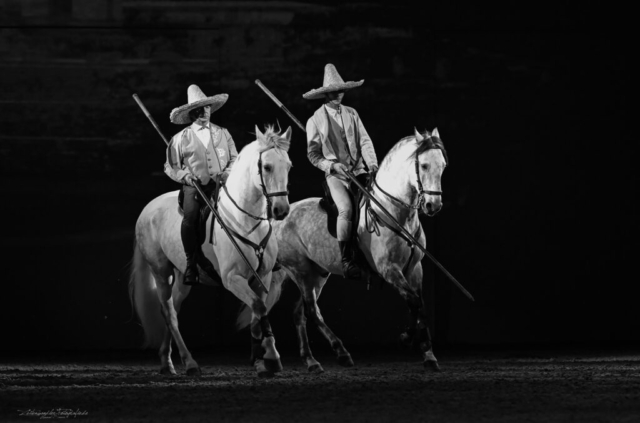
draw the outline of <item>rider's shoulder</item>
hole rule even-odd
[[[210,125],[212,129],[217,130],[223,131],[224,132],[228,132],[227,128],[221,126],[213,123],[214,122],[209,122]]]
[[[358,116],[358,114],[356,110],[352,107],[344,105],[341,106],[349,113],[353,115]]]
[[[183,128],[172,137],[172,141],[180,141],[186,133],[186,132],[190,127],[191,126],[186,126],[188,127]]]

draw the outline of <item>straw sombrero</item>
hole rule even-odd
[[[188,89],[188,104],[175,108],[170,112],[170,121],[175,124],[187,124],[192,122],[188,114],[191,110],[209,105],[211,106],[211,113],[217,110],[224,105],[228,98],[228,94],[219,94],[208,98],[197,85],[191,84]]]
[[[363,84],[364,80],[361,80],[357,82],[350,81],[345,83],[342,78],[341,78],[333,64],[327,64],[325,67],[323,84],[322,88],[314,89],[302,95],[304,99],[319,99],[324,97],[324,94],[336,91],[347,90],[358,87]]]

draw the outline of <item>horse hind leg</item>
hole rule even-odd
[[[350,353],[347,351],[342,342],[332,331],[325,322],[321,314],[316,301],[314,303],[309,305],[309,312],[314,318],[314,320],[320,331],[329,342],[337,357],[338,364],[344,367],[353,367],[354,363]]]
[[[182,301],[189,291],[189,287],[185,287],[181,280],[182,274],[174,273],[180,277],[174,277],[176,283],[171,284],[168,277],[162,277],[155,275],[157,283],[158,295],[161,305],[161,311],[168,329],[168,334],[166,334],[160,351],[162,361],[163,359],[163,354],[167,364],[167,369],[171,374],[172,363],[169,367],[171,350],[171,340],[175,340],[177,346],[188,376],[201,376],[201,371],[198,365],[189,352],[178,328],[178,320],[177,315]],[[172,292],[175,285],[176,289],[176,298],[173,298]],[[173,304],[176,300],[176,305]]]
[[[300,297],[294,309],[294,323],[296,327],[299,343],[301,360],[307,367],[308,371],[314,373],[322,373],[324,370],[321,365],[313,356],[310,347],[306,327],[306,323],[305,308],[303,299]]]
[[[171,358],[172,350],[172,345],[173,338],[170,330],[166,330],[164,338],[159,350],[159,355],[161,362],[161,366],[160,373],[164,375],[177,375]],[[176,315],[180,313],[181,305],[190,292],[192,286],[187,286],[182,283],[184,276],[181,272],[175,270],[174,272],[172,286],[172,295],[174,307],[176,311]]]
[[[171,349],[172,337],[171,332],[167,330],[165,334],[161,345],[158,353],[161,363],[160,374],[165,375],[177,375],[173,363],[171,359],[172,347]]]
[[[342,342],[332,331],[325,322],[320,312],[317,302],[323,287],[327,280],[328,276],[317,275],[313,276],[307,273],[306,278],[301,290],[305,314],[307,318],[312,320],[317,326],[320,331],[329,342],[337,357],[338,363],[344,367],[352,367],[354,363],[349,352],[347,351]]]

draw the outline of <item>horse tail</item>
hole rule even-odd
[[[157,292],[156,283],[149,266],[142,254],[136,241],[134,241],[134,255],[132,261],[129,283],[129,294],[131,303],[140,321],[144,331],[144,339],[143,348],[154,348],[159,347],[162,342],[165,335],[166,325],[161,312],[161,307]]]
[[[289,277],[284,269],[282,269],[272,273],[272,277],[271,284],[265,303],[268,313],[280,298],[284,284]],[[243,304],[238,314],[236,321],[236,329],[240,330],[250,325],[252,317],[252,311],[250,307],[245,304]]]

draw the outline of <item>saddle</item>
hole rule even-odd
[[[208,277],[212,280],[215,286],[222,286],[222,281],[220,276],[215,270],[213,265],[202,252],[202,247],[205,243],[206,239],[206,226],[208,218],[211,212],[210,208],[206,204],[206,202],[201,199],[199,194],[196,194],[196,198],[200,206],[200,213],[198,221],[198,237],[201,247],[198,251],[197,263],[199,268],[199,273]],[[209,198],[212,202],[214,207],[217,209],[217,202],[219,195],[219,191],[222,184],[220,180],[216,178],[215,182],[216,184],[211,197]],[[178,211],[181,216],[184,216],[183,206],[184,196],[183,190],[181,189],[178,196]],[[210,243],[213,238],[213,221],[211,227]]]

